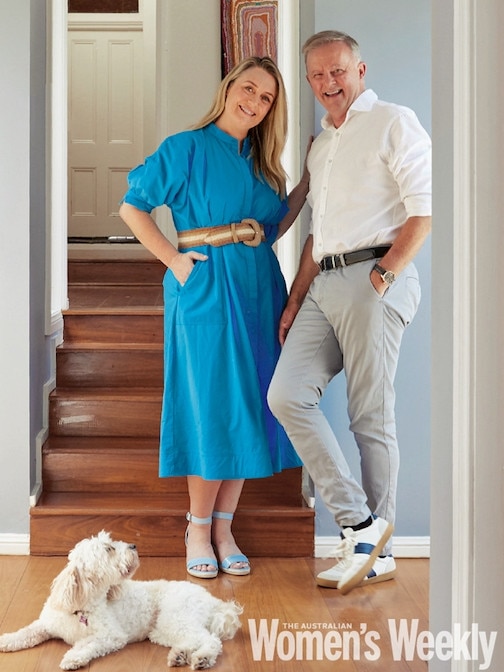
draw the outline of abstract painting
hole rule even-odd
[[[224,77],[234,65],[244,58],[251,56],[269,56],[277,63],[278,48],[277,44],[278,6],[278,0],[251,1],[247,0],[221,0],[222,48],[222,73]]]

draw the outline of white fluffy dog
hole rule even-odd
[[[74,670],[86,665],[93,659],[121,649],[128,643],[148,639],[152,642],[171,648],[168,657],[168,666],[190,665],[192,669],[204,669],[212,667],[222,649],[222,640],[232,638],[240,626],[239,616],[243,610],[236,602],[217,599],[204,588],[188,581],[135,581],[130,580],[140,564],[135,545],[112,540],[108,532],[102,531],[98,535],[79,542],[69,554],[67,565],[53,581],[51,592],[37,620],[14,633],[5,634],[0,637],[0,651],[14,651],[30,648],[50,639],[57,638],[72,646],[62,659],[60,667],[65,670]]]

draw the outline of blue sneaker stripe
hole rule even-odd
[[[371,555],[371,554],[375,548],[375,546],[371,544],[367,543],[358,543],[355,547],[354,553],[364,554]]]

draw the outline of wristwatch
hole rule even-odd
[[[383,282],[385,282],[388,286],[392,285],[396,278],[394,272],[386,270],[378,264],[374,265],[373,270],[377,271],[381,278]]]

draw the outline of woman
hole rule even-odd
[[[286,298],[285,283],[271,244],[290,227],[304,202],[308,188],[307,174],[291,193],[286,206],[285,175],[280,160],[287,133],[286,97],[281,75],[271,59],[251,57],[237,65],[222,81],[210,111],[193,129],[168,137],[154,154],[129,174],[129,188],[119,212],[138,240],[167,266],[164,283],[165,313],[165,379],[161,424],[160,477],[187,475],[190,506],[186,536],[188,573],[199,578],[214,578],[220,570],[240,576],[250,573],[250,563],[237,547],[230,526],[246,478],[260,478],[300,464],[292,446],[267,407],[266,392],[279,354],[278,323]],[[170,207],[178,236],[178,250],[166,239],[150,216],[152,208],[164,204]]]

